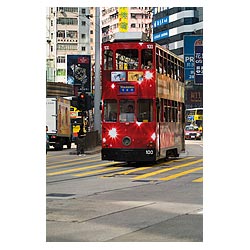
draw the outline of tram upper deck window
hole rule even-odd
[[[149,69],[153,68],[153,60],[152,49],[143,49],[141,52],[141,69]]]
[[[111,50],[105,50],[104,55],[104,70],[112,70],[113,68],[113,51]]]
[[[136,49],[121,49],[116,51],[116,70],[123,70],[134,69],[138,69],[138,50]]]

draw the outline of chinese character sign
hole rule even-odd
[[[195,74],[194,81],[195,85],[202,85],[203,83],[203,41],[199,39],[200,40],[196,40],[194,46],[194,76]]]
[[[119,32],[128,32],[128,7],[119,7],[118,9],[119,25],[118,23],[119,27]]]

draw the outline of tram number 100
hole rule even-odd
[[[153,154],[153,150],[147,150],[145,151],[146,155],[152,155]]]

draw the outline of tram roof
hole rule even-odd
[[[114,34],[114,39],[113,37],[112,42],[117,42],[121,41],[119,42],[126,41],[141,41],[145,42],[147,41],[147,37],[146,33],[142,32],[118,32]]]

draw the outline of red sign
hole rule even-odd
[[[87,57],[78,57],[78,63],[87,63],[88,65],[89,61],[89,58]]]

